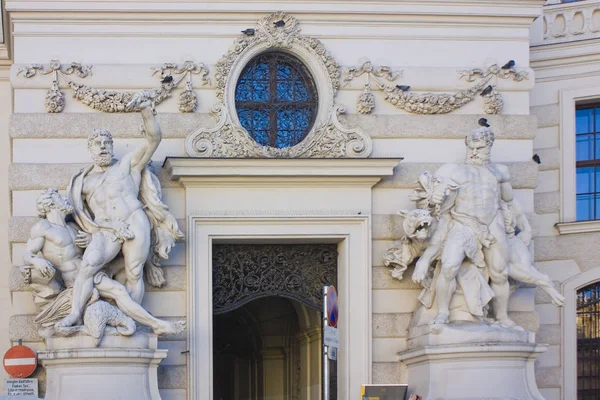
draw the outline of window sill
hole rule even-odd
[[[571,222],[559,223],[555,225],[561,235],[568,234],[584,233],[595,232],[600,232],[600,220],[595,220],[591,221],[583,221]]]

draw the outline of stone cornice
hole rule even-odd
[[[293,14],[304,14],[303,20],[323,22],[349,20],[372,20],[372,16],[377,15],[377,21],[425,21],[435,22],[446,18],[455,25],[462,23],[456,17],[465,17],[465,22],[474,18],[483,18],[495,20],[504,25],[527,25],[542,12],[543,0],[463,0],[459,1],[421,0],[404,1],[394,0],[382,0],[375,2],[359,0],[328,0],[324,1],[312,0],[296,1],[254,0],[206,1],[202,2],[154,1],[133,0],[116,2],[92,1],[46,1],[8,0],[5,6],[13,18],[66,19],[78,19],[83,12],[92,18],[103,18],[103,13],[118,14],[127,14],[128,20],[132,18],[141,20],[160,17],[162,20],[174,18],[196,19],[208,14],[212,20],[248,21],[256,19],[257,13],[269,13],[278,10]],[[332,20],[328,15],[335,16]]]
[[[371,187],[384,177],[392,176],[394,168],[402,160],[401,158],[333,159],[314,158],[310,159],[263,159],[191,158],[169,158],[165,162],[164,167],[171,179],[179,181],[181,185],[186,187],[245,186],[250,187],[256,185],[263,186],[302,186]]]
[[[569,222],[559,223],[555,225],[561,235],[570,234],[585,233],[596,232],[600,232],[600,221],[596,220],[591,221],[585,221]]]

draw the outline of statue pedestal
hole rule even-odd
[[[92,346],[93,341],[91,337],[82,335],[64,338],[46,338],[47,351],[38,352],[38,358],[46,370],[47,379],[45,400],[115,400],[119,399],[136,400],[160,400],[157,381],[157,366],[167,355],[167,350],[157,350],[157,335],[137,331],[132,337],[105,335],[97,349]]]
[[[497,400],[515,399],[524,400],[544,400],[537,387],[534,372],[534,364],[536,357],[547,349],[547,345],[534,343],[535,335],[530,332],[493,326],[472,324],[429,325],[413,328],[409,330],[408,350],[400,354],[400,360],[407,365],[409,392],[420,394],[424,400],[472,400],[476,399]]]

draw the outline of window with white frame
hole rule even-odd
[[[591,104],[577,105],[576,112],[575,136],[576,146],[576,221],[596,220],[600,219],[600,103]]]

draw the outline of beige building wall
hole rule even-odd
[[[9,134],[9,123],[12,110],[12,88],[9,81],[10,73],[10,66],[0,66],[0,188],[0,277],[0,326],[5,327],[0,330],[0,352],[3,354],[9,348],[11,344],[8,327],[13,305],[9,282],[9,276],[11,269],[10,250],[10,246],[8,238],[9,224],[11,213],[11,208],[9,186],[9,170],[11,159],[11,140]],[[4,378],[8,377],[3,368],[0,373],[0,386],[3,386]]]
[[[366,57],[378,66],[389,66],[403,74],[396,84],[410,85],[415,92],[451,92],[473,86],[459,78],[458,70],[480,68],[514,59],[519,69],[530,73],[530,79],[520,82],[497,80],[505,104],[501,115],[484,115],[482,97],[448,115],[411,115],[384,101],[383,93],[375,91],[376,107],[373,115],[357,115],[356,100],[363,88],[364,76],[341,88],[335,102],[347,107],[347,114],[341,118],[349,125],[358,125],[373,138],[373,157],[405,157],[392,177],[376,185],[372,194],[372,383],[401,383],[407,380],[404,366],[399,363],[398,354],[406,348],[407,329],[411,313],[417,308],[420,287],[410,281],[410,269],[402,282],[392,279],[380,256],[403,235],[398,210],[413,207],[408,197],[421,171],[432,171],[444,162],[462,162],[464,158],[464,137],[482,115],[488,118],[497,136],[491,160],[509,165],[517,196],[541,236],[535,243],[537,255],[552,233],[556,209],[544,214],[534,193],[557,193],[557,173],[530,161],[535,148],[556,148],[559,144],[539,145],[539,125],[544,123],[535,94],[530,97],[534,79],[529,62],[529,24],[541,11],[542,0],[455,2],[387,2],[376,6],[352,0],[343,3],[287,1],[276,6],[298,18],[303,33],[319,38],[343,68],[359,65]],[[98,88],[133,91],[159,85],[149,69],[166,63],[193,60],[209,67],[212,84],[196,87],[200,106],[193,115],[177,113],[177,92],[157,109],[165,137],[153,160],[159,168],[166,156],[185,156],[184,137],[199,125],[212,126],[215,120],[208,114],[215,101],[214,66],[242,29],[253,26],[257,19],[274,11],[270,2],[114,2],[73,1],[68,3],[7,1],[13,29],[14,59],[10,82],[14,91],[14,106],[11,118],[9,155],[12,159],[8,186],[13,207],[8,231],[13,266],[9,281],[12,299],[9,335],[13,342],[19,339],[38,350],[44,347],[32,320],[37,311],[16,267],[21,264],[30,228],[36,221],[35,201],[41,190],[50,186],[65,190],[71,175],[89,162],[85,140],[94,127],[105,126],[114,134],[116,156],[124,155],[138,140],[139,114],[108,114],[94,111],[71,97],[72,91],[60,80],[67,104],[63,113],[47,114],[44,108],[45,95],[51,84],[51,76],[24,77],[16,71],[31,63],[47,63],[52,59],[93,65],[93,76],[74,80]],[[158,318],[186,317],[186,244],[179,244],[165,263],[168,286],[158,290],[149,287],[143,305]],[[185,399],[188,383],[185,334],[161,338],[159,347],[169,349],[169,356],[159,369],[159,385],[164,400]],[[528,330],[537,331],[540,318],[558,313],[545,304],[532,288],[519,288],[510,303],[511,317]],[[182,225],[191,210],[186,210],[184,189],[165,179],[161,171],[165,200]],[[538,365],[538,378],[547,395],[557,394],[553,383],[555,345]],[[553,320],[544,319],[546,327],[540,330],[540,340],[556,342],[551,336]],[[530,116],[530,99],[538,117]]]
[[[531,113],[537,117],[537,134],[534,140],[534,151],[541,159],[534,203],[538,221],[538,236],[535,241],[535,258],[537,268],[551,277],[561,288],[568,302],[562,310],[556,309],[545,295],[538,290],[535,299],[540,325],[537,340],[550,344],[548,351],[539,357],[536,367],[538,385],[548,400],[576,399],[576,347],[575,328],[576,324],[575,303],[576,290],[600,279],[600,226],[597,221],[575,223],[575,163],[574,154],[575,107],[578,102],[600,99],[600,37],[597,33],[599,3],[592,0],[545,6],[543,17],[537,20],[532,30],[531,64],[536,73],[536,83],[531,95]]]

